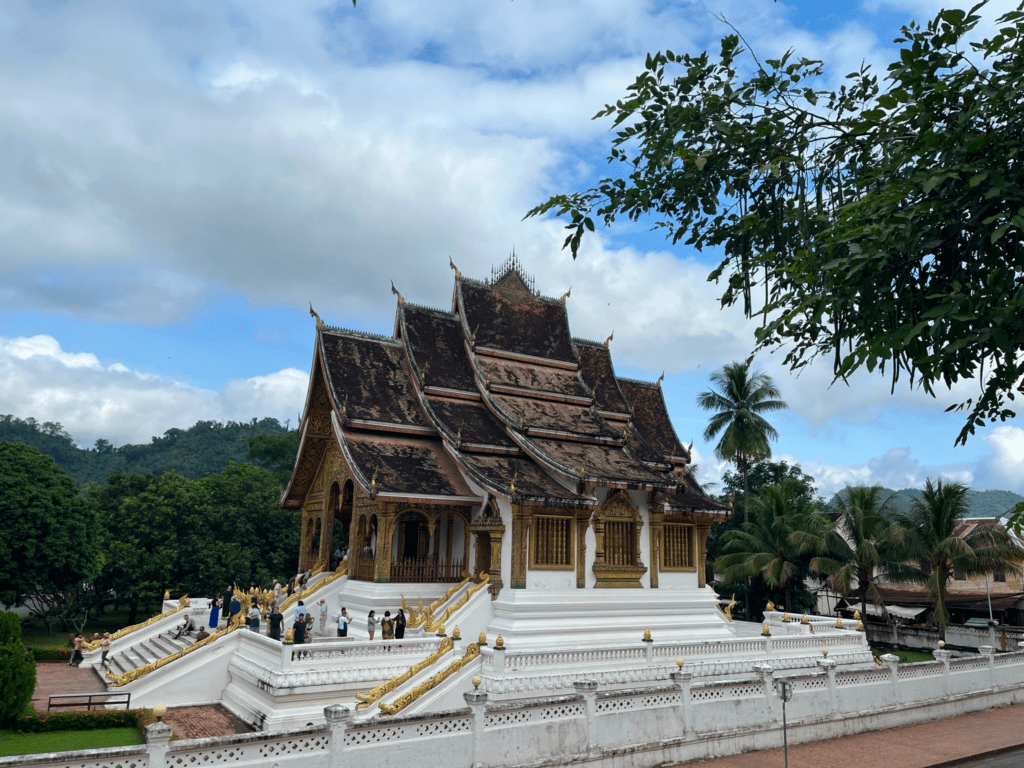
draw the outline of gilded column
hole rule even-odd
[[[651,588],[659,588],[659,575],[662,558],[661,548],[664,544],[663,534],[664,512],[655,511],[649,506],[650,532],[650,543],[651,563],[649,572]]]
[[[301,513],[301,531],[299,565],[299,571],[303,572],[313,566],[310,562],[310,550],[312,543],[312,538],[315,524],[309,511],[304,508]]]
[[[526,560],[525,556],[528,537],[529,517],[522,505],[516,504],[513,508],[512,522],[513,526],[512,537],[511,588],[516,589],[523,589],[526,585]]]
[[[605,567],[605,543],[604,520],[596,514],[593,520],[593,525],[595,533],[595,567]]]
[[[445,517],[446,525],[446,553],[444,562],[450,564],[452,563],[453,526],[454,521],[453,512],[447,512]]]
[[[388,583],[390,579],[392,541],[395,524],[395,506],[390,503],[379,505],[378,518],[377,544],[375,552],[375,566],[374,581],[378,583]]]
[[[697,565],[698,585],[703,588],[706,584],[706,544],[710,531],[710,525],[698,525],[696,529]]]
[[[491,576],[488,589],[492,595],[497,595],[503,586],[501,574],[501,558],[503,530],[496,529],[491,531],[489,536],[491,549],[490,568],[489,572]]]

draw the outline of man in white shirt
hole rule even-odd
[[[349,621],[349,617],[346,608],[342,607],[339,612],[337,618],[338,627],[337,634],[338,637],[347,637],[347,633]]]

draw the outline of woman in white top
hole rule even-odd
[[[261,614],[259,607],[254,603],[251,607],[249,613],[249,629],[253,632],[259,633]]]
[[[372,641],[374,638],[377,623],[377,619],[375,617],[375,613],[372,609],[369,613],[367,621],[367,630],[369,635],[369,639]]]

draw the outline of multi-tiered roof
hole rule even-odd
[[[390,338],[334,328],[319,322],[312,377],[302,428],[303,450],[282,505],[299,508],[319,461],[316,440],[327,438],[327,422],[355,481],[365,493],[384,500],[485,501],[471,486],[520,504],[571,507],[596,506],[595,487],[649,490],[668,510],[721,515],[726,508],[706,497],[685,467],[690,457],[671,425],[659,383],[648,383],[616,377],[607,343],[571,338],[565,300],[540,296],[514,256],[487,281],[468,280],[456,270],[451,312],[410,305],[399,293],[394,336]]]

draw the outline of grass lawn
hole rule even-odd
[[[901,663],[909,663],[925,661],[933,661],[935,656],[929,651],[923,651],[896,649],[881,647],[872,647],[873,654],[880,656],[887,653],[895,655],[899,657]]]
[[[116,746],[135,745],[144,743],[137,728],[125,727],[107,729],[51,732],[47,733],[27,733],[21,734],[6,730],[0,731],[0,756],[9,756]]]

